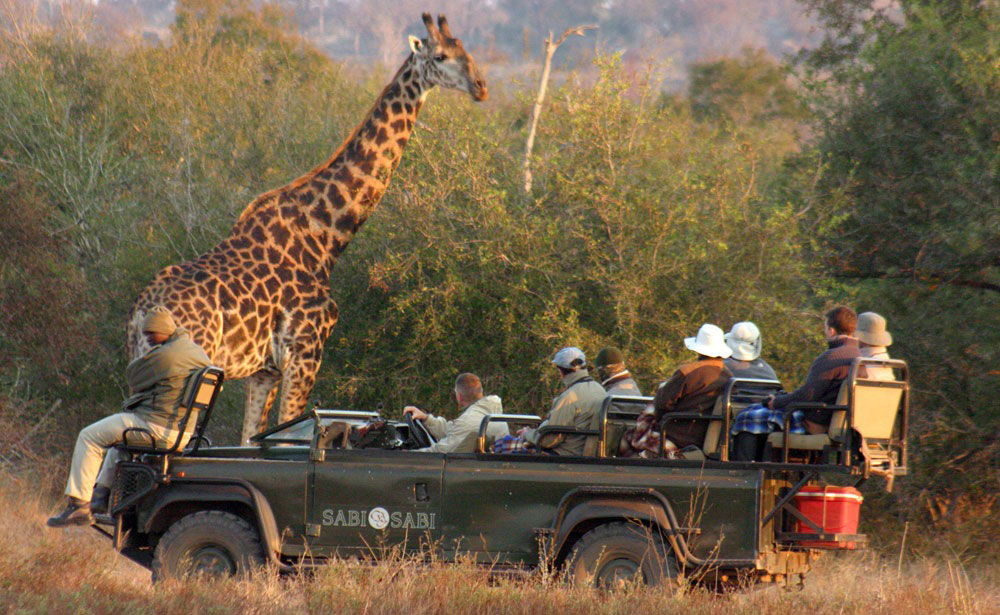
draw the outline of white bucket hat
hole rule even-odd
[[[761,355],[762,341],[758,327],[752,322],[747,321],[734,324],[730,332],[725,335],[725,340],[727,344],[732,350],[732,358],[742,361],[753,361]]]
[[[726,358],[731,356],[732,352],[731,348],[725,344],[723,331],[717,326],[710,324],[703,324],[695,337],[685,338],[684,343],[687,348],[702,355],[711,357]]]
[[[858,315],[857,326],[854,335],[861,342],[874,346],[880,346],[887,347],[892,344],[892,336],[887,330],[887,326],[886,319],[877,313],[871,312],[865,312]]]

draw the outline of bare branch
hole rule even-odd
[[[598,28],[594,25],[583,25],[566,29],[557,41],[553,41],[553,33],[550,31],[544,45],[545,57],[536,100],[533,106],[529,132],[527,140],[523,165],[524,171],[524,186],[525,192],[530,194],[532,186],[532,177],[530,163],[539,118],[546,93],[551,69],[552,58],[556,50],[569,36],[574,35],[584,36],[585,31]]]

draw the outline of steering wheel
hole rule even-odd
[[[414,419],[412,414],[408,413],[404,414],[409,433],[409,438],[417,445],[413,448],[423,448],[431,446],[434,441],[423,422]]]

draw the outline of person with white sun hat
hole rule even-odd
[[[660,384],[656,392],[653,404],[640,416],[634,431],[627,433],[624,439],[631,450],[625,454],[651,455],[659,451],[661,438],[667,438],[668,442],[665,448],[669,453],[676,451],[675,456],[682,457],[684,448],[691,446],[700,448],[703,443],[709,421],[681,420],[668,422],[663,433],[659,433],[659,427],[664,415],[671,413],[690,413],[711,414],[718,396],[722,394],[731,377],[722,360],[732,355],[732,350],[725,342],[723,331],[714,324],[703,324],[694,337],[684,338],[686,348],[698,354],[696,360],[679,366],[670,379]]]
[[[762,338],[759,330],[753,322],[746,321],[734,324],[731,330],[725,336],[726,343],[732,350],[732,355],[723,361],[734,378],[747,378],[771,380],[778,380],[773,368],[765,360],[761,358]]]

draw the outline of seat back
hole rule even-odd
[[[847,410],[834,410],[831,417],[831,421],[827,433],[831,440],[836,441],[842,441],[847,427]],[[849,405],[850,399],[851,383],[852,379],[850,377],[843,381],[839,390],[836,405],[845,407]]]
[[[899,361],[881,360],[862,357],[854,361],[851,372],[853,384],[853,405],[852,418],[853,428],[866,439],[888,440],[894,437],[898,417],[903,405],[904,395],[908,388],[907,370],[898,365]],[[900,367],[900,379],[890,381],[861,378],[856,375],[867,365],[887,368]]]
[[[190,374],[186,389],[184,400],[185,415],[178,427],[182,434],[170,450],[175,452],[184,438],[183,434],[187,433],[192,435],[194,439],[193,451],[197,451],[218,395],[221,391],[224,378],[224,372],[221,368],[214,366],[207,366]],[[187,427],[193,423],[193,427]]]
[[[626,431],[635,427],[637,419],[644,409],[653,401],[652,397],[610,395],[606,397],[597,416],[596,429],[600,435],[595,438],[596,444],[595,450],[586,449],[584,453],[601,457],[613,457],[617,456],[621,440]]]
[[[711,416],[714,418],[709,422],[702,450],[707,457],[717,453],[720,438],[723,428],[723,415],[726,405],[726,399],[724,395],[718,397],[715,404]]]

